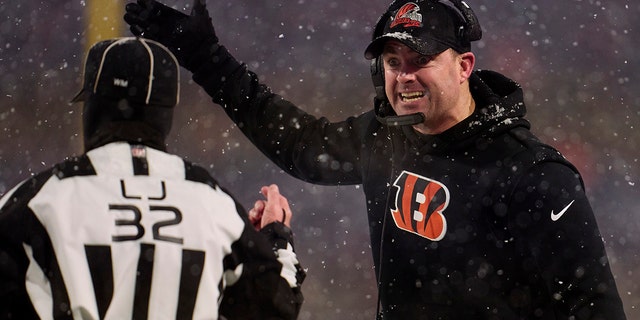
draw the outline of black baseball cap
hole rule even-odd
[[[471,43],[462,35],[465,27],[463,17],[452,7],[439,1],[430,0],[417,0],[415,1],[398,1],[394,2],[378,24],[384,23],[384,28],[368,46],[365,51],[365,57],[370,60],[382,55],[386,40],[394,39],[401,42],[422,55],[435,55],[451,48],[461,53],[471,51]]]
[[[144,105],[153,105],[169,107],[174,107],[179,102],[179,65],[174,55],[165,47],[161,44],[152,40],[135,37],[126,37],[101,41],[93,45],[87,54],[84,72],[84,84],[80,92],[70,102],[84,101],[92,94],[112,100],[118,100],[125,99],[133,103]]]

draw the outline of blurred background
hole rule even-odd
[[[640,319],[640,131],[640,59],[638,54],[640,33],[640,2],[629,0],[468,0],[483,27],[484,37],[472,47],[478,57],[477,68],[498,70],[522,84],[533,132],[560,150],[582,171],[629,320]],[[306,300],[300,319],[374,319],[377,298],[363,194],[359,186],[326,187],[307,184],[289,177],[256,150],[206,94],[191,81],[190,74],[183,68],[181,101],[168,144],[171,151],[208,168],[221,184],[232,191],[246,208],[252,206],[262,185],[276,182],[293,205],[297,253],[309,273],[303,289]],[[122,22],[125,0],[58,0],[0,1],[0,195],[5,193],[20,181],[72,155],[83,153],[80,106],[67,104],[80,88],[85,49],[98,39],[131,35]],[[239,59],[248,64],[273,89],[312,114],[338,120],[370,110],[374,95],[364,50],[370,39],[374,24],[390,2],[386,0],[335,1],[331,0],[264,1],[247,0],[207,1],[220,40]],[[165,0],[168,5],[190,13],[191,0]]]

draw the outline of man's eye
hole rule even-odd
[[[431,60],[430,57],[426,56],[421,56],[416,59],[415,64],[419,66],[424,66],[428,64]]]
[[[396,67],[400,64],[399,63],[397,59],[388,59],[387,61],[387,65],[391,67]]]

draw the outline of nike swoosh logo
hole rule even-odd
[[[574,202],[576,200],[573,200],[565,207],[559,212],[556,214],[555,215],[553,209],[551,212],[551,219],[552,221],[556,221],[560,219],[569,208]]]

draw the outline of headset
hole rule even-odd
[[[423,113],[416,113],[399,116],[395,116],[385,93],[385,86],[383,62],[380,55],[371,60],[370,71],[375,90],[376,95],[374,99],[374,112],[378,121],[389,126],[396,126],[413,125],[421,123],[426,119]],[[442,0],[432,0],[435,2],[443,3],[457,12],[460,16],[463,23],[459,30],[459,36],[467,42],[480,40],[482,36],[482,31],[478,20],[475,14],[468,4],[462,0],[449,0],[450,4]],[[406,4],[408,0],[394,0],[389,6],[387,10],[379,19],[375,26],[372,39],[373,40],[382,35],[387,21],[400,6]],[[427,0],[416,0],[416,2],[429,1]]]

